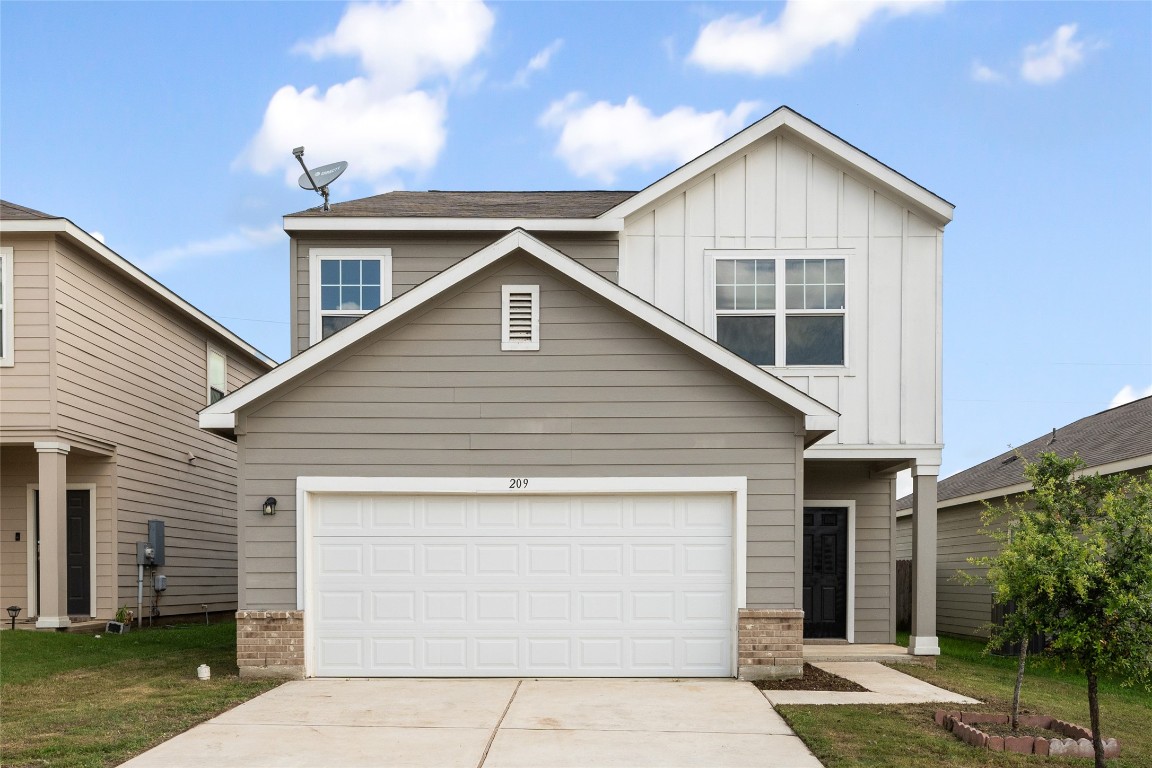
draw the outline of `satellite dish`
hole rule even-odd
[[[325,187],[340,176],[348,167],[347,161],[341,161],[336,163],[328,164],[311,169],[300,176],[298,182],[301,188],[308,190],[317,190],[321,187]]]
[[[309,169],[303,161],[304,147],[300,146],[293,150],[293,154],[304,170],[304,174],[299,179],[299,184],[303,189],[315,191],[324,198],[323,211],[330,211],[328,185],[342,174],[348,166],[346,160]]]

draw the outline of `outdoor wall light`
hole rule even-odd
[[[275,515],[276,511],[277,501],[274,497],[269,497],[264,501],[262,509],[264,515],[268,516]]]
[[[16,605],[13,605],[6,608],[7,612],[11,620],[11,627],[14,631],[17,616],[21,612],[22,608]]]

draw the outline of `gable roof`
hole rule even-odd
[[[275,361],[175,293],[66,218],[53,216],[6,201],[0,201],[0,233],[18,232],[61,235],[81,246],[84,251],[104,264],[129,282],[138,286],[242,350],[270,369],[276,365]]]
[[[839,414],[831,408],[734,354],[710,339],[525,232],[517,229],[377,309],[346,328],[304,351],[267,374],[253,381],[200,412],[200,428],[228,434],[235,428],[237,412],[250,403],[304,376],[340,352],[445,292],[515,251],[526,253],[644,323],[667,335],[742,379],[757,390],[805,416],[805,425],[812,442],[836,429]]]
[[[558,192],[395,192],[334,204],[327,213],[319,207],[288,215],[283,219],[286,231],[394,231],[434,229],[440,231],[510,230],[518,227],[533,231],[573,231],[622,232],[625,218],[776,131],[789,135],[851,166],[859,176],[899,199],[941,227],[951,221],[955,206],[790,108],[783,106],[638,192],[614,191]]]
[[[1152,466],[1152,395],[1081,419],[1037,438],[1021,446],[940,481],[937,491],[938,505],[943,507],[1006,495],[1027,490],[1032,487],[1024,478],[1022,457],[1030,461],[1043,452],[1052,451],[1063,457],[1078,455],[1085,463],[1085,470],[1113,472]],[[906,496],[897,501],[897,509],[911,508],[912,496]]]
[[[632,191],[434,191],[396,191],[360,199],[332,204],[329,213],[317,207],[289,215],[296,217],[325,217],[333,215],[355,217],[410,217],[415,218],[438,217],[481,218],[594,218],[636,193]]]

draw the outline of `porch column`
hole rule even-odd
[[[937,478],[940,466],[916,464],[913,468],[912,565],[913,572],[911,633],[908,648],[911,655],[941,655],[936,629],[937,527]]]
[[[71,625],[67,610],[67,457],[70,447],[67,443],[53,442],[34,442],[39,464],[39,596],[40,608],[36,624],[37,628],[65,628]]]

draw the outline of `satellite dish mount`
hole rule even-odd
[[[304,174],[300,176],[298,182],[301,188],[315,191],[323,197],[323,211],[330,211],[328,185],[342,174],[348,166],[346,160],[310,169],[306,166],[303,159],[304,147],[300,146],[293,150],[293,154],[304,170]]]

